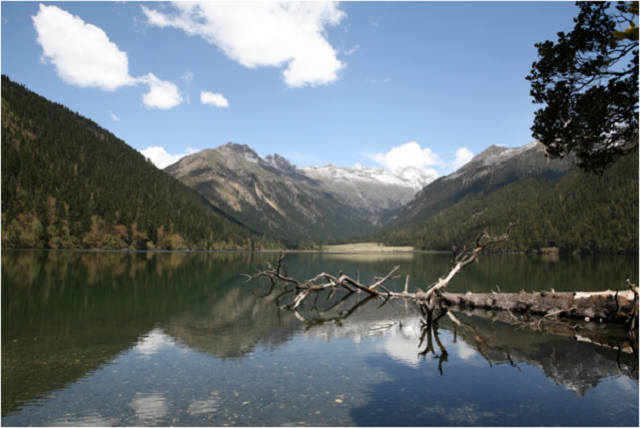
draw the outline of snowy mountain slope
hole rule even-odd
[[[349,168],[343,167],[337,167],[330,164],[323,166],[312,166],[300,168],[307,176],[319,182],[325,191],[335,194],[347,204],[356,209],[378,216],[386,211],[399,208],[411,200],[417,191],[434,180],[435,178],[427,173],[410,167],[392,172],[386,171],[382,168],[366,168],[358,163],[353,167]],[[375,223],[380,225],[380,219]]]

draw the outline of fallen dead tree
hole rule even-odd
[[[387,298],[407,298],[416,300],[418,305],[433,309],[432,305],[438,293],[466,266],[475,261],[478,254],[490,245],[508,239],[510,230],[517,223],[511,223],[506,233],[496,239],[488,234],[489,226],[477,237],[475,248],[467,253],[466,246],[459,253],[453,247],[453,267],[449,273],[423,291],[419,289],[416,293],[408,293],[409,277],[407,279],[404,292],[399,293],[388,290],[383,284],[388,280],[399,278],[391,276],[401,267],[396,265],[385,277],[376,278],[374,283],[369,285],[361,284],[359,278],[353,279],[345,275],[340,271],[336,277],[326,273],[321,273],[315,277],[301,282],[294,278],[288,276],[286,266],[282,263],[285,253],[281,252],[276,268],[272,268],[266,271],[258,271],[256,275],[241,274],[247,278],[247,282],[259,277],[267,277],[274,285],[277,279],[285,283],[294,285],[299,292],[292,302],[282,307],[284,309],[294,309],[309,295],[313,292],[342,287],[350,292],[361,291],[377,297],[381,296]],[[385,292],[376,291],[377,286]],[[325,283],[317,284],[324,279]]]
[[[489,309],[521,314],[534,315],[556,319],[561,318],[578,318],[588,321],[601,321],[627,323],[632,330],[637,327],[638,311],[638,287],[628,281],[629,290],[592,293],[558,293],[545,291],[529,293],[472,293],[458,294],[448,293],[443,290],[462,269],[476,260],[478,254],[492,244],[508,239],[511,228],[518,222],[510,224],[506,232],[498,237],[490,237],[488,226],[476,239],[474,250],[467,251],[466,246],[459,252],[453,247],[452,270],[424,290],[419,289],[415,292],[409,292],[409,277],[407,276],[403,292],[392,292],[383,285],[387,280],[400,278],[392,276],[401,266],[395,266],[385,277],[376,277],[373,284],[364,284],[360,282],[359,275],[354,279],[340,272],[335,276],[323,272],[311,279],[300,281],[289,276],[283,261],[285,253],[281,253],[275,268],[259,272],[252,276],[245,274],[248,282],[260,277],[268,278],[274,286],[277,281],[294,286],[294,290],[287,291],[282,295],[296,292],[295,298],[280,308],[294,311],[297,315],[296,308],[311,294],[327,290],[343,289],[350,293],[366,293],[372,298],[413,300],[422,312],[422,324],[427,327],[436,323],[452,306]]]
[[[633,290],[615,291],[591,293],[577,292],[555,292],[551,291],[510,293],[472,293],[458,294],[443,292],[439,297],[447,306],[459,306],[465,308],[479,308],[506,311],[512,313],[522,313],[557,318],[567,318],[624,323],[629,322],[631,328],[635,328],[635,320],[637,316],[637,295]]]

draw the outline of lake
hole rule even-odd
[[[639,426],[637,340],[630,345],[611,346],[628,339],[624,327],[590,323],[590,328],[610,338],[607,347],[564,334],[551,334],[509,323],[494,314],[481,311],[458,311],[442,318],[435,329],[421,330],[418,310],[412,302],[369,298],[365,293],[325,292],[306,298],[296,312],[278,309],[294,297],[292,290],[263,278],[246,283],[240,274],[266,270],[279,259],[276,253],[2,251],[2,426],[360,426]],[[596,291],[625,288],[624,280],[638,281],[638,256],[486,255],[460,273],[446,289],[451,292],[532,291]],[[449,271],[451,255],[442,253],[352,254],[288,253],[284,260],[289,276],[304,280],[325,272],[335,275],[340,271],[367,284],[400,264],[399,277],[385,284],[394,291],[403,291],[406,275],[410,275],[410,291],[427,286]]]

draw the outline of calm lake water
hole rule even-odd
[[[367,298],[366,294],[324,293],[306,299],[297,312],[278,309],[295,295],[283,286],[274,286],[265,278],[245,284],[239,274],[263,270],[277,261],[278,254],[235,253],[19,251],[2,251],[2,426],[126,426],[130,425],[189,426],[551,426],[639,426],[637,344],[616,349],[567,335],[545,333],[500,321],[500,317],[482,311],[453,313],[432,330],[421,330],[418,312],[412,302]],[[626,278],[638,282],[638,257],[561,257],[484,255],[455,278],[448,291],[506,292],[550,290],[558,291],[623,289]],[[355,255],[290,253],[284,258],[289,275],[303,280],[324,272],[336,275],[339,271],[368,283],[399,265],[401,278],[389,282],[387,287],[401,292],[407,274],[411,275],[410,291],[428,286],[449,270],[450,254],[389,254]],[[612,334],[616,343],[624,342],[625,329],[590,323],[602,335]]]

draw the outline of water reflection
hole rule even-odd
[[[221,403],[220,399],[216,398],[205,400],[197,400],[191,403],[187,411],[188,412],[194,415],[206,414],[215,412],[219,410]]]
[[[295,313],[279,308],[292,297],[292,290],[265,282],[243,284],[238,276],[277,260],[276,254],[223,254],[70,252],[2,252],[2,425],[255,425],[305,424],[316,425],[403,425],[522,424],[523,419],[536,424],[567,424],[565,420],[546,420],[531,407],[509,410],[486,401],[486,388],[505,396],[504,403],[531,398],[540,407],[547,397],[578,409],[598,423],[621,425],[637,412],[638,376],[637,345],[626,345],[621,333],[605,332],[599,323],[580,331],[548,333],[520,328],[476,312],[455,313],[456,320],[445,316],[434,330],[421,330],[417,308],[408,302],[392,301],[338,291],[321,293],[305,300]],[[423,286],[438,278],[449,265],[449,255],[412,255],[411,260],[360,258],[342,259],[335,255],[293,254],[286,256],[289,275],[300,278],[342,270],[355,278],[357,270],[364,283],[402,263],[402,279],[388,285],[396,291],[404,289],[404,275],[411,274],[411,286]],[[497,283],[504,292],[516,277],[530,273],[542,282],[526,284],[538,290],[576,273],[573,262],[488,257],[464,274],[458,284],[465,287],[494,287]],[[594,260],[584,264],[586,272],[634,269],[633,259],[613,259],[610,266]],[[609,420],[588,401],[593,391],[604,402],[621,401],[622,412]],[[557,385],[570,391],[573,401],[548,388]],[[505,268],[513,263],[515,273]]]
[[[141,424],[158,423],[167,416],[169,403],[162,393],[158,392],[152,393],[137,393],[137,395],[130,404],[134,411],[136,416]]]
[[[20,403],[30,400],[83,378],[112,361],[114,357],[129,349],[152,330],[157,321],[165,321],[188,310],[199,299],[208,294],[212,286],[236,277],[239,269],[244,269],[257,257],[250,253],[225,254],[147,253],[56,251],[2,251],[2,415],[16,410]],[[152,346],[152,341],[141,345]]]
[[[410,306],[404,308],[403,312],[386,311],[380,320],[380,310],[374,306],[354,317],[348,318],[353,313],[344,309],[339,316],[325,318],[323,323],[318,319],[311,325],[303,315],[297,314],[300,320],[307,325],[305,336],[312,340],[334,341],[346,337],[357,343],[367,339],[381,338],[377,346],[378,350],[385,353],[394,360],[416,369],[421,367],[420,361],[429,358],[438,361],[437,369],[441,375],[449,357],[448,349],[463,361],[484,359],[489,366],[506,364],[515,368],[521,363],[537,367],[553,382],[573,391],[579,397],[583,397],[588,390],[596,387],[600,380],[613,376],[624,376],[638,383],[637,339],[629,334],[623,326],[610,326],[592,323],[585,325],[579,334],[570,326],[554,335],[547,331],[534,331],[499,320],[502,314],[479,310],[459,312],[449,311],[446,317],[432,328],[422,328],[418,311]],[[351,295],[352,305],[357,305],[356,296]]]
[[[316,294],[316,299],[306,303],[307,308],[290,312],[306,326],[305,333],[307,337],[329,341],[347,337],[357,344],[364,339],[385,337],[379,347],[395,360],[414,368],[420,367],[419,360],[429,357],[438,360],[438,372],[443,375],[443,364],[448,362],[449,352],[440,337],[439,328],[453,333],[451,344],[461,360],[469,361],[478,355],[485,359],[490,366],[504,364],[517,368],[517,363],[523,363],[540,368],[550,380],[571,390],[579,397],[583,397],[586,391],[595,387],[601,379],[611,376],[625,376],[638,382],[637,339],[626,331],[623,326],[609,326],[592,323],[580,324],[573,322],[553,324],[548,329],[535,332],[525,331],[509,322],[506,314],[475,310],[454,315],[454,311],[449,311],[447,320],[428,328],[417,328],[420,324],[416,309],[405,301],[395,302],[379,299],[373,311],[365,305],[377,300],[370,296],[360,301],[358,294],[350,293],[331,301],[332,291]],[[373,315],[360,322],[349,318],[360,310],[368,311]],[[370,322],[380,317],[380,307],[386,304],[393,309],[383,320],[376,323]],[[270,295],[275,291],[272,286]]]
[[[176,340],[170,336],[166,335],[161,329],[156,327],[140,339],[138,343],[131,348],[139,354],[138,358],[148,360],[150,359],[152,355],[162,352],[177,346]]]
[[[67,427],[81,427],[94,426],[99,427],[101,426],[108,427],[116,425],[117,423],[115,419],[103,418],[99,414],[95,413],[87,416],[75,417],[72,415],[55,420],[49,424],[52,426]]]
[[[334,260],[343,263],[345,261],[370,264],[383,262],[387,263],[391,261],[398,263],[409,263],[415,259],[420,257],[420,253],[390,252],[384,253],[361,253],[357,254],[343,253],[329,253],[322,256],[322,260]]]
[[[442,328],[455,332],[457,336],[476,349],[489,364],[508,364],[513,367],[523,363],[539,368],[552,382],[574,392],[577,397],[583,397],[588,390],[596,387],[601,380],[611,377],[626,377],[638,384],[638,358],[636,352],[628,353],[623,351],[623,347],[617,349],[578,340],[574,337],[547,334],[537,331],[516,330],[512,325],[480,316],[467,313],[458,313],[457,322],[443,323]],[[627,341],[632,340],[626,332],[613,326],[610,335],[618,340],[624,337]]]

